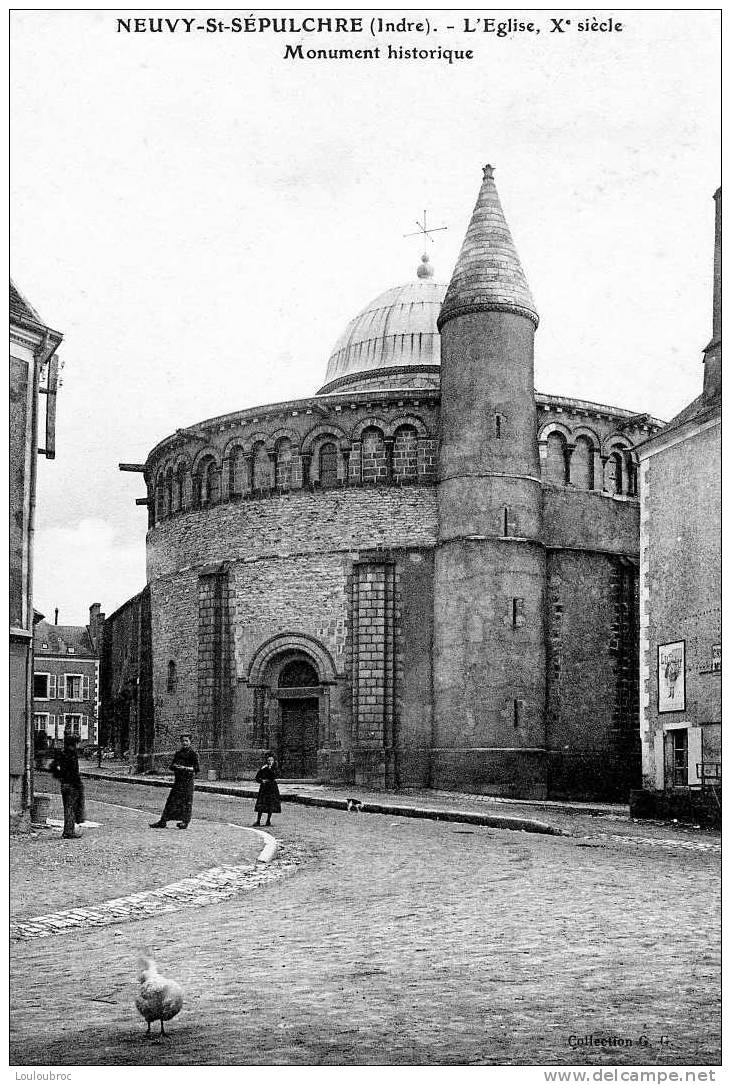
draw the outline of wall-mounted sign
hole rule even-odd
[[[658,646],[658,713],[685,711],[685,641],[679,641]]]

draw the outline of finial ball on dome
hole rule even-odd
[[[428,254],[424,253],[422,256],[421,261],[417,269],[417,276],[421,279],[432,278],[434,274],[434,269],[430,263]]]

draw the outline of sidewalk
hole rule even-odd
[[[397,792],[369,791],[352,786],[338,786],[283,779],[279,781],[282,801],[301,805],[346,810],[349,797],[363,802],[362,812],[404,817],[456,822],[555,835],[613,834],[617,832],[658,837],[668,835],[720,840],[720,833],[691,826],[654,821],[635,821],[629,818],[629,806],[622,804],[582,803],[498,798],[489,796],[423,789]],[[138,775],[129,772],[128,764],[112,763],[99,769],[95,766],[83,767],[82,776],[113,781],[123,779],[131,783],[152,787],[170,787],[172,777],[161,775]],[[257,785],[244,781],[196,781],[196,791],[254,799],[258,792]]]

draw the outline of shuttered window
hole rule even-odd
[[[66,693],[66,700],[82,700],[82,675],[65,675]]]

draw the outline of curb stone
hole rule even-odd
[[[535,819],[507,816],[484,814],[474,812],[367,802],[363,802],[361,812],[468,824],[558,836],[572,835],[564,830]],[[84,778],[162,788],[169,788],[172,781],[154,777],[150,778],[136,775],[124,776],[108,773],[91,772],[82,770],[81,774]],[[311,807],[321,807],[347,811],[347,800],[293,793],[281,793],[281,801]],[[196,792],[254,799],[258,796],[258,788],[241,787],[216,783],[200,782],[195,785]]]

